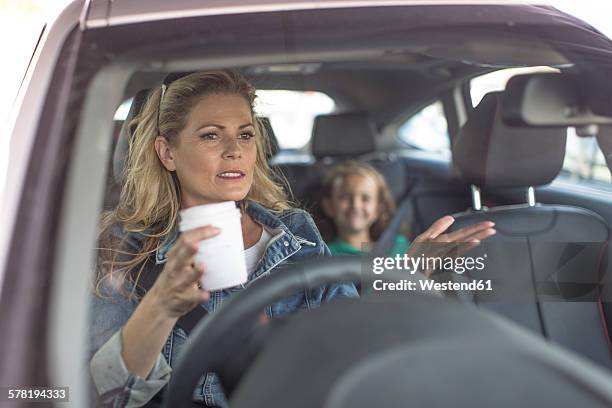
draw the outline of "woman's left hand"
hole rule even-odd
[[[415,238],[407,253],[410,256],[445,257],[450,256],[455,257],[479,245],[481,241],[495,234],[494,223],[490,221],[485,221],[461,228],[455,231],[447,233],[448,228],[454,223],[455,219],[451,216],[444,216],[436,221],[425,231]],[[423,272],[429,277],[433,271],[428,271]]]

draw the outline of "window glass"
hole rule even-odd
[[[313,123],[316,116],[333,112],[335,108],[335,103],[330,97],[323,93],[312,91],[305,92],[282,90],[258,90],[255,110],[259,116],[268,117],[279,145],[280,149],[299,149],[308,144],[311,138]]]
[[[566,151],[561,177],[579,182],[582,181],[589,181],[601,183],[602,187],[606,185],[610,188],[611,176],[610,171],[607,167],[604,155],[599,148],[596,137],[581,137],[577,136],[574,128],[569,128],[568,131]]]
[[[576,182],[589,184],[612,189],[610,172],[606,164],[604,156],[599,147],[595,137],[578,137],[574,128],[568,128],[566,151],[563,168],[558,178]],[[529,67],[527,68],[514,68],[501,70],[474,78],[470,83],[470,94],[473,106],[477,106],[485,94],[490,92],[504,90],[507,82],[514,75],[537,72],[558,72],[558,70],[548,67]]]
[[[117,121],[123,121],[126,119],[132,104],[134,98],[130,98],[126,100],[116,109],[114,116],[113,120]]]
[[[441,101],[436,101],[412,116],[400,127],[398,133],[400,140],[409,145],[420,150],[439,153],[450,156],[450,147],[447,122]]]

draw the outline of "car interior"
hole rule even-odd
[[[478,291],[454,293],[450,298],[418,295],[377,302],[345,301],[287,319],[260,325],[254,313],[286,293],[340,280],[360,281],[362,260],[335,258],[292,267],[249,288],[198,325],[162,399],[164,406],[187,406],[198,379],[206,370],[218,372],[232,406],[352,407],[397,406],[411,400],[414,406],[609,406],[612,402],[612,286],[607,275],[612,205],[609,160],[612,150],[604,143],[612,134],[612,106],[609,102],[612,41],[581,21],[547,6],[419,6],[354,7],[185,17],[95,28],[85,32],[80,57],[89,60],[75,62],[75,84],[89,83],[69,95],[81,108],[66,113],[78,162],[72,169],[76,186],[85,187],[90,179],[78,170],[95,167],[101,184],[98,207],[66,212],[76,226],[85,218],[95,227],[92,214],[117,206],[131,133],[130,121],[139,113],[151,89],[160,85],[167,74],[215,68],[238,68],[258,90],[324,94],[334,102],[332,111],[313,115],[305,144],[296,147],[276,115],[259,115],[272,147],[269,163],[289,192],[295,205],[310,212],[325,238],[331,229],[321,215],[321,178],[332,166],[350,159],[368,162],[384,176],[399,207],[409,208],[403,219],[412,239],[445,214],[455,216],[454,229],[483,220],[494,220],[498,233],[474,250],[475,254],[488,254],[487,269],[477,276],[450,274],[458,281],[487,277],[500,285],[494,297]],[[58,262],[66,274],[80,275],[90,258],[62,256]],[[433,133],[421,125],[434,110],[443,148],[427,148]],[[492,86],[485,86],[476,101],[477,80],[504,72],[509,77]],[[74,237],[63,242],[66,252],[73,245],[88,253],[84,242]],[[292,106],[297,115],[308,110],[305,104]],[[434,383],[443,389],[436,393],[425,392]],[[382,279],[401,279],[401,275],[390,273]],[[573,146],[589,146],[575,154]],[[489,392],[473,392],[475,384]]]
[[[341,64],[324,62],[316,71],[298,78],[273,74],[252,76],[255,85],[266,89],[299,90],[315,89],[332,95],[342,89],[344,111],[314,117],[308,153],[311,161],[291,161],[291,153],[283,155],[269,118],[262,117],[274,149],[269,163],[286,181],[296,203],[310,212],[324,235],[327,227],[319,206],[321,181],[326,171],[345,160],[367,161],[383,174],[397,202],[410,201],[413,209],[409,222],[415,234],[443,215],[452,214],[456,220],[455,229],[483,220],[495,221],[498,233],[477,250],[492,254],[485,275],[508,290],[506,298],[489,299],[479,293],[461,293],[462,301],[493,312],[608,369],[612,367],[609,329],[611,325],[609,305],[595,292],[607,265],[601,259],[605,254],[610,232],[607,220],[593,208],[590,196],[557,191],[549,185],[561,172],[566,150],[567,126],[519,127],[508,125],[503,117],[502,104],[520,90],[509,87],[505,91],[488,92],[477,106],[467,108],[467,118],[457,129],[452,141],[452,161],[396,144],[385,150],[378,148],[385,128],[394,124],[385,122],[382,113],[356,102],[364,84],[396,101],[401,100],[405,91],[388,83],[372,84],[372,80],[385,72],[404,76],[406,82],[422,80],[419,68],[406,69],[403,65],[377,61],[361,61]],[[287,398],[270,399],[269,395],[282,379],[269,382],[267,392],[251,374],[244,379],[228,358],[211,365],[210,369],[223,374],[225,388],[233,391],[240,379],[243,383],[235,399],[237,407],[257,401],[262,405],[291,403]],[[110,168],[105,206],[110,208],[117,197],[130,131],[129,121],[140,111],[148,92],[146,88],[135,93],[127,115],[121,124]],[[552,277],[556,290],[549,299],[541,291],[541,283],[550,280],[551,267],[565,257],[575,263]],[[347,357],[382,347],[373,337],[378,332],[371,327],[360,337],[369,339],[366,348],[343,346]],[[320,385],[319,391],[306,399],[303,406],[319,403],[337,390]],[[253,368],[254,372],[267,372],[280,363],[271,354]],[[317,373],[322,382],[333,380],[334,370],[308,366],[308,374]],[[440,98],[457,88],[466,90],[454,80],[440,87]],[[430,94],[408,106],[411,113],[431,101]],[[293,389],[302,379],[289,376],[283,384],[286,389]],[[346,390],[337,407],[357,399]],[[238,358],[240,370],[255,357],[249,355]],[[350,390],[362,389],[364,380],[351,380]],[[303,367],[309,357],[290,362]],[[292,332],[281,346],[290,349]],[[403,390],[393,397],[400,401],[408,391]],[[553,248],[542,249],[542,243],[556,243]],[[320,361],[320,355],[310,355],[310,361]],[[469,332],[472,337],[483,329],[479,327]],[[242,71],[248,76],[253,67],[245,67]],[[364,70],[370,75],[367,79],[359,76]],[[146,86],[156,85],[147,76]],[[254,348],[260,350],[262,335]],[[405,316],[414,325],[415,316]],[[351,78],[344,85],[339,78]],[[374,311],[362,310],[364,317]],[[456,331],[466,330],[464,322]],[[409,334],[400,330],[399,337]],[[576,291],[577,281],[583,285]],[[197,368],[207,365],[199,361]],[[579,248],[568,248],[569,243]]]

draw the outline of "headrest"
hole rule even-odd
[[[130,124],[131,120],[141,112],[150,90],[146,89],[140,91],[134,96],[128,113],[122,125],[115,148],[113,156],[113,177],[116,183],[120,184],[122,180],[122,172],[124,168],[128,152],[130,139],[135,129]]]
[[[263,128],[266,132],[267,136],[269,140],[270,151],[268,157],[267,156],[268,161],[272,159],[277,154],[279,150],[279,146],[278,141],[276,137],[269,118],[267,117],[259,117],[259,120]]]
[[[373,124],[365,114],[355,113],[343,113],[345,114],[322,115],[315,118],[314,122],[312,140],[312,150],[313,156],[317,159],[325,157],[353,157],[373,152],[376,150],[375,141],[375,133]]]
[[[502,120],[501,110],[503,101],[503,92],[493,92],[486,95],[480,103],[470,114],[467,121],[453,142],[452,154],[454,164],[467,182],[482,187],[522,187],[542,185],[551,182],[558,174],[562,167],[565,151],[567,128],[543,128],[511,127],[505,125]]]

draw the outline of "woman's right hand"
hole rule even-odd
[[[208,301],[210,293],[199,288],[199,282],[205,271],[205,266],[201,263],[195,264],[194,256],[198,251],[200,241],[214,237],[220,233],[219,229],[210,225],[183,232],[169,251],[167,255],[167,261],[163,270],[159,275],[149,293],[161,309],[171,318],[178,318],[192,310],[197,305]]]

